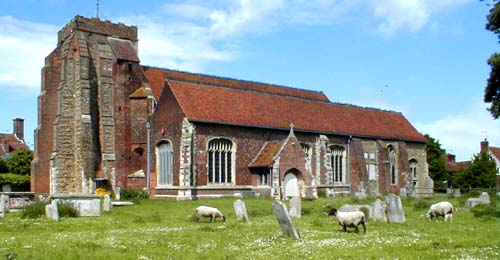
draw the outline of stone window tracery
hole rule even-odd
[[[417,168],[418,164],[417,160],[413,159],[412,158],[409,162],[410,166],[410,172],[414,188],[417,184],[418,178],[417,172]]]
[[[171,143],[165,140],[158,143],[156,148],[157,160],[157,186],[166,185],[173,185],[173,151]]]
[[[388,148],[388,154],[390,170],[391,182],[392,185],[396,185],[397,183],[397,172],[396,157],[396,153],[392,145],[389,145]]]
[[[344,147],[337,145],[332,145],[334,146],[330,146],[330,153],[331,151],[330,159],[332,170],[333,179],[334,183],[344,183],[346,182],[345,171],[346,158],[345,151]]]
[[[233,180],[233,167],[234,163],[233,142],[227,139],[221,138],[216,138],[218,139],[213,139],[209,142],[207,152],[208,160],[208,184],[231,184]]]

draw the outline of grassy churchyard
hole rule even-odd
[[[375,199],[359,200],[348,198],[319,199],[314,201],[302,201],[302,218],[292,220],[303,238],[299,241],[281,238],[281,231],[272,209],[272,199],[244,199],[251,223],[236,222],[233,206],[234,198],[189,201],[143,200],[139,205],[115,207],[108,213],[103,213],[101,217],[62,218],[57,222],[44,217],[36,219],[21,219],[21,213],[8,213],[4,218],[0,218],[0,258],[27,259],[150,259],[354,259],[500,259],[500,221],[499,200],[492,196],[492,207],[480,206],[473,210],[465,209],[454,213],[452,223],[442,222],[429,222],[421,217],[431,203],[448,199],[456,207],[463,208],[465,198],[449,198],[442,196],[418,201],[412,198],[403,198],[406,220],[405,224],[367,222],[367,233],[354,233],[352,228],[343,234],[339,225],[323,211],[327,206],[340,207],[345,203],[354,204],[371,204]],[[226,215],[226,222],[218,221],[211,223],[206,218],[199,222],[195,221],[194,208],[200,205],[209,205],[217,207]]]

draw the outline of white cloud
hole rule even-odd
[[[2,16],[0,20],[0,53],[3,65],[0,70],[0,88],[5,88],[12,91],[17,89],[19,93],[25,93],[27,89],[29,94],[35,93],[37,94],[40,88],[40,71],[44,64],[44,59],[55,47],[57,31],[56,27],[49,25],[20,20],[9,16]]]
[[[500,146],[500,131],[498,131],[498,120],[493,120],[490,114],[486,111],[486,107],[482,101],[478,100],[467,112],[460,114],[450,115],[444,118],[439,119],[433,122],[421,122],[415,124],[416,128],[423,133],[427,133],[433,138],[438,139],[443,148],[448,152],[456,155],[458,160],[467,160],[471,159],[473,155],[478,153],[480,149],[480,141],[487,137],[491,146]]]
[[[408,30],[412,32],[418,31],[430,22],[432,15],[456,6],[460,6],[472,1],[470,0],[441,0],[437,1],[433,0],[372,0],[371,5],[373,16],[381,21],[377,26],[376,31],[386,35],[392,35],[401,30]]]

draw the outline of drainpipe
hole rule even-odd
[[[149,198],[150,192],[150,155],[151,157],[150,148],[150,136],[151,126],[149,120],[146,122],[147,134],[147,162],[146,181],[146,191]]]
[[[347,154],[347,179],[348,185],[349,193],[350,195],[352,191],[351,178],[351,163],[350,148],[352,137],[352,135],[350,135],[348,139]]]

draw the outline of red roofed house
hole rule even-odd
[[[485,139],[485,140],[481,142],[481,151],[479,152],[483,153],[485,152],[491,155],[491,156],[495,161],[497,168],[497,182],[496,189],[497,191],[500,190],[500,147],[497,147],[489,146],[489,142]]]
[[[35,158],[32,169],[32,191],[56,193],[93,193],[98,185],[116,191],[120,188],[149,188],[152,197],[184,199],[225,196],[249,191],[279,198],[295,196],[315,198],[319,195],[353,194],[359,191],[371,195],[414,192],[419,195],[432,193],[433,183],[428,174],[425,145],[427,140],[399,113],[332,102],[321,92],[144,66],[140,65],[137,53],[137,28],[109,22],[77,16],[59,32],[58,46],[47,58],[43,69],[42,92],[39,98],[39,124],[35,136]]]
[[[29,149],[24,140],[24,119],[18,118],[13,119],[13,134],[4,133],[0,133],[0,157],[3,159],[9,157],[11,153],[20,148],[24,148]]]

